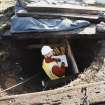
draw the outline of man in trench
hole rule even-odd
[[[66,58],[66,56],[63,52],[63,50],[61,54],[62,55],[59,55],[55,56],[54,54],[54,50],[49,46],[43,46],[41,50],[41,52],[44,57],[44,59],[42,63],[42,67],[44,71],[49,78],[51,80],[55,80],[65,77],[65,72],[67,71],[65,71],[68,66]],[[59,50],[58,53],[60,53]]]

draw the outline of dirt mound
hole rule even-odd
[[[89,67],[84,70],[84,72],[79,75],[77,79],[70,83],[71,87],[73,84],[73,86],[83,84],[97,82],[101,81],[105,81],[105,41],[104,40],[102,41],[98,41],[99,44],[101,44],[100,49],[97,55],[95,57],[93,61]],[[97,49],[98,49],[100,48],[98,48],[93,50],[97,51]]]

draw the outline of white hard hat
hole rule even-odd
[[[46,55],[54,50],[49,46],[43,46],[41,50],[42,55]]]

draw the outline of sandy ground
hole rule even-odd
[[[15,2],[15,0],[0,0],[0,12],[4,11],[5,9],[9,7],[14,6]]]

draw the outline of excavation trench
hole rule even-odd
[[[6,52],[8,52],[8,56],[7,55],[3,55],[8,57],[5,57],[4,56],[5,61],[2,61],[0,68],[1,68],[1,75],[0,75],[3,79],[0,84],[3,89],[3,90],[19,83],[27,79],[28,78],[33,77],[29,81],[8,91],[5,91],[9,94],[19,94],[33,92],[41,91],[43,90],[42,83],[41,81],[45,79],[48,80],[48,79],[42,69],[42,62],[43,58],[40,51],[40,49],[42,48],[34,46],[38,43],[42,41],[43,43],[43,40],[39,40],[30,39],[26,40],[15,40],[4,42],[7,43],[3,45],[1,42],[1,45]],[[97,40],[86,39],[82,39],[76,40],[76,39],[74,40],[69,40],[74,56],[75,59],[77,63],[79,70],[80,73],[83,72],[90,66],[98,52],[101,44],[97,43]],[[62,80],[55,82],[56,81],[50,82],[49,83],[49,88],[44,89],[46,90],[52,88],[58,88],[64,85],[65,85],[65,79],[62,79]],[[68,70],[68,74],[66,75],[70,78],[68,79],[66,84],[68,84],[71,80],[75,80],[76,77],[71,66],[70,66]],[[47,44],[48,42],[48,40],[44,40],[44,43]],[[50,43],[53,44],[53,42]]]

